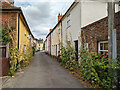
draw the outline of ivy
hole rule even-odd
[[[12,27],[8,27],[7,23],[3,29],[1,27],[0,30],[0,35],[1,39],[0,37],[0,42],[10,42],[11,40],[11,36],[10,38],[9,34],[11,31]]]

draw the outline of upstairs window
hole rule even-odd
[[[25,28],[25,36],[26,34],[26,26]]]
[[[108,52],[108,41],[102,41],[98,43],[98,53],[102,54],[106,52]]]
[[[27,30],[27,36],[29,39],[29,32]]]
[[[29,39],[31,40],[31,35],[29,35]]]
[[[71,15],[69,14],[67,17],[67,28],[70,27],[71,23],[70,25],[70,19]]]
[[[60,34],[60,24],[58,27],[58,34]]]

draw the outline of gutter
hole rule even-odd
[[[19,48],[19,38],[20,34],[19,36],[20,32],[19,34],[20,29],[19,31],[20,27],[19,28],[20,22],[19,24],[20,20],[20,15],[21,11],[18,16],[18,50]]]

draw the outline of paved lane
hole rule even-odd
[[[30,65],[30,66],[27,67],[24,71],[25,72],[22,72],[16,77],[8,82],[8,86],[7,83],[5,87],[20,88],[83,88],[84,86],[75,78],[61,66],[59,64],[55,59],[53,59],[41,52],[37,52]]]

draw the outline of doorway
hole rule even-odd
[[[75,49],[76,53],[75,51],[76,61],[78,61],[78,40],[74,41],[75,43]]]
[[[57,55],[57,44],[56,46],[56,57]]]

